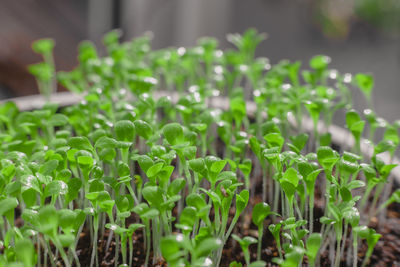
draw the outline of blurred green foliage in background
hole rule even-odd
[[[392,36],[400,37],[400,0],[316,0],[314,3],[314,18],[324,34],[328,37],[338,39],[346,38],[355,23],[366,23]]]

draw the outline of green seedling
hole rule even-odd
[[[276,243],[280,259],[283,259],[282,252],[280,235],[282,223],[278,223],[276,224],[270,224],[268,227],[269,230],[272,234]]]
[[[372,92],[374,85],[374,80],[372,76],[373,75],[359,73],[355,75],[355,79],[354,80],[356,84],[359,88],[362,93],[363,93],[367,100],[368,105],[371,107],[372,107]]]
[[[248,236],[247,236],[242,239],[238,236],[233,234],[232,237],[232,238],[238,242],[241,247],[244,254],[245,260],[247,266],[250,266],[250,254],[248,249],[251,244],[253,244],[257,243],[257,240],[255,238]]]
[[[242,163],[238,165],[239,168],[242,172],[244,176],[245,186],[247,190],[250,190],[250,176],[252,169],[252,164],[251,160],[247,159],[245,159]]]
[[[308,258],[310,266],[315,266],[315,260],[318,254],[320,247],[321,247],[322,237],[320,233],[313,233],[307,238],[306,243],[306,254]]]
[[[271,210],[270,206],[266,203],[259,203],[254,206],[252,213],[252,220],[254,224],[258,227],[258,237],[257,256],[257,260],[261,260],[262,236],[263,238],[264,222],[265,218],[269,216],[270,215],[279,215],[276,213],[271,211]]]
[[[263,33],[259,34],[256,29],[248,29],[243,35],[237,34],[231,34],[227,36],[228,41],[232,43],[239,49],[243,62],[244,63],[250,62],[254,57],[255,51],[256,48],[259,43],[265,39],[266,39],[267,35]]]
[[[164,237],[161,241],[161,248],[162,254],[166,260],[170,265],[177,266],[184,264],[188,264],[191,266],[212,266],[213,263],[209,256],[211,252],[219,248],[222,244],[221,240],[210,237],[206,237],[201,240],[191,240],[182,234],[177,234]],[[190,255],[191,257],[190,263],[187,261],[186,256]]]
[[[280,185],[286,196],[288,203],[289,207],[288,216],[292,217],[293,215],[294,217],[294,210],[293,203],[297,187],[301,178],[298,173],[294,168],[288,168],[279,181]]]
[[[133,212],[137,213],[139,215],[145,226],[145,235],[146,253],[145,266],[147,266],[150,254],[151,242],[151,238],[150,240],[151,235],[150,222],[151,219],[154,219],[159,216],[159,212],[158,210],[154,208],[150,208],[146,203],[141,203],[139,204],[133,208]]]
[[[381,234],[377,234],[375,230],[367,227],[365,226],[359,226],[354,229],[354,230],[360,238],[366,239],[368,247],[367,252],[364,259],[362,263],[362,267],[368,266],[367,265],[376,244],[378,242],[382,235]]]
[[[303,255],[305,254],[305,250],[303,248],[299,247],[293,247],[286,255],[285,260],[279,260],[281,259],[276,260],[277,263],[284,267],[296,267],[300,265],[303,259]]]
[[[347,127],[351,132],[355,140],[355,147],[354,147],[359,154],[360,151],[360,143],[365,124],[365,121],[363,121],[358,113],[354,110],[351,110],[346,113],[346,123]]]
[[[21,239],[16,242],[15,247],[16,256],[17,260],[23,263],[23,266],[30,267],[36,266],[35,265],[37,261],[37,256],[35,252],[34,245],[33,245],[31,240],[29,239]]]
[[[116,224],[106,224],[105,227],[113,231],[120,236],[121,244],[121,251],[123,259],[123,263],[126,264],[128,263],[127,256],[127,249],[126,244],[129,237],[129,245],[130,249],[129,254],[129,264],[132,264],[132,258],[133,248],[131,248],[132,238],[133,233],[138,229],[142,227],[144,227],[144,225],[140,224],[131,224],[128,229],[124,228],[123,228]]]
[[[53,91],[55,91],[55,66],[53,56],[53,50],[55,45],[54,40],[50,39],[41,39],[34,42],[32,46],[33,51],[43,56],[44,62],[31,65],[28,68],[29,72],[36,77],[38,87],[40,92],[46,99],[48,101],[50,100],[50,96]]]
[[[304,161],[300,161],[298,164],[299,173],[304,177],[304,181],[306,185],[307,194],[309,195],[309,230],[311,234],[313,232],[314,218],[314,205],[315,189],[316,181],[319,175],[322,170],[320,169],[314,169],[313,165],[311,163]]]

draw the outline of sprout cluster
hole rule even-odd
[[[227,37],[236,49],[220,50],[216,39],[202,38],[195,47],[152,50],[149,35],[121,43],[119,30],[105,34],[103,41],[108,53],[102,58],[90,41],[79,45],[79,64],[73,71],[56,73],[52,56],[54,41],[47,39],[35,41],[32,49],[43,56],[44,62],[30,66],[29,70],[36,78],[41,92],[47,97],[54,91],[56,81],[73,92],[82,96],[82,102],[63,108],[49,102],[39,110],[19,111],[15,103],[7,102],[0,105],[0,266],[85,266],[98,266],[105,261],[100,252],[104,250],[111,254],[115,266],[145,266],[165,262],[170,266],[265,266],[268,261],[287,267],[320,265],[322,254],[332,265],[366,266],[381,235],[368,223],[379,215],[379,226],[384,225],[387,206],[394,202],[400,202],[400,191],[392,193],[393,177],[389,174],[396,165],[392,161],[399,144],[398,123],[390,123],[374,114],[372,102],[373,77],[367,74],[343,74],[329,68],[330,57],[320,55],[313,57],[306,68],[301,68],[301,62],[282,61],[272,66],[266,58],[255,57],[256,46],[267,36],[251,29],[242,34],[232,34]],[[336,112],[345,114],[347,129],[355,142],[349,149],[333,142],[329,127]],[[368,108],[361,114],[352,108],[352,89],[359,89],[365,96]],[[272,235],[277,253],[273,259],[264,252],[263,241],[267,234]],[[224,256],[224,249],[242,247],[242,256],[227,260]],[[374,151],[372,155],[361,154],[362,137],[367,138]],[[209,104],[214,100],[227,100],[227,109],[216,108]],[[309,117],[314,125],[313,131],[307,132],[303,129],[305,117]],[[135,244],[140,239],[144,247],[143,258],[137,256]],[[88,254],[81,255],[78,249],[81,245],[90,246]],[[255,103],[256,110],[250,115],[248,103]],[[365,253],[360,252],[362,241],[369,247]],[[387,153],[391,160],[385,162],[380,155]],[[383,138],[378,140],[377,130],[383,132]]]

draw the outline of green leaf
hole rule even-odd
[[[243,251],[246,251],[251,244],[253,244],[257,243],[257,239],[254,238],[250,236],[247,236],[242,239],[238,236],[234,234],[231,234],[232,238],[238,242],[242,248]]]
[[[296,191],[296,187],[292,183],[282,179],[279,181],[282,188],[290,202],[294,201],[293,200],[294,195]]]
[[[198,188],[202,191],[208,195],[211,199],[215,207],[216,206],[220,206],[221,204],[221,199],[217,193],[213,191],[210,190],[208,191],[203,188]]]
[[[230,263],[229,266],[230,267],[243,267],[242,263],[234,261]]]
[[[84,169],[91,169],[93,167],[94,161],[92,157],[88,156],[79,156],[77,159],[77,161],[80,167]]]
[[[27,238],[23,238],[16,241],[15,246],[15,251],[16,257],[18,261],[23,262],[25,267],[35,266],[36,262],[35,255],[36,255],[34,246],[31,240]]]
[[[261,147],[259,142],[257,138],[253,136],[251,138],[250,136],[249,143],[250,147],[254,154],[258,157],[262,156],[261,155]]]
[[[147,169],[146,174],[149,177],[153,177],[157,175],[162,169],[164,165],[164,163],[163,162],[159,162],[155,164],[154,165]]]
[[[162,192],[160,188],[156,186],[147,186],[143,188],[142,193],[144,198],[148,201],[151,206],[160,207],[163,201]]]
[[[39,168],[39,172],[44,175],[50,175],[53,171],[57,169],[59,162],[60,161],[53,159],[55,160],[50,160],[45,163]]]
[[[248,203],[249,197],[249,192],[247,189],[240,191],[240,194],[236,194],[236,213],[239,214],[245,209]]]
[[[197,151],[197,147],[195,146],[187,146],[189,147],[184,147],[183,152],[183,156],[188,159],[191,160],[195,158],[196,156]]]
[[[204,159],[200,158],[195,159],[189,160],[189,167],[194,171],[198,173],[203,174],[204,171],[206,171],[206,165]]]
[[[214,161],[211,165],[210,171],[214,173],[219,173],[224,169],[227,162],[226,160],[216,160],[218,161]]]
[[[53,195],[63,195],[67,193],[68,191],[68,185],[62,181],[60,180],[55,180],[46,185],[44,192],[44,197],[52,196]]]
[[[25,204],[28,209],[36,204],[37,196],[37,191],[36,191],[32,188],[28,188],[22,192],[22,197]]]
[[[389,151],[396,148],[396,145],[390,140],[381,140],[374,148],[374,155],[376,155],[384,152]]]
[[[147,171],[150,167],[154,165],[154,162],[149,156],[145,155],[138,155],[137,160],[139,164],[139,165],[144,172],[148,172]]]
[[[281,150],[284,143],[284,138],[282,137],[280,133],[270,133],[266,135],[265,134],[264,139],[267,141],[268,145],[269,148],[278,147],[279,147],[279,150]]]
[[[182,126],[178,123],[169,123],[163,127],[163,134],[167,140],[169,144],[174,145],[181,144],[184,140],[183,130]]]
[[[353,109],[346,113],[346,123],[348,128],[355,136],[355,138],[359,139],[363,130],[365,123],[365,121],[362,121],[360,116],[358,112]]]
[[[159,215],[159,211],[157,209],[151,208],[145,203],[140,203],[133,208],[132,211],[138,214],[143,219],[151,219],[156,217]]]
[[[105,46],[110,47],[114,45],[118,45],[119,40],[121,37],[123,33],[122,32],[120,29],[115,29],[113,30],[108,32],[103,36],[103,40],[102,40]]]
[[[153,129],[152,128],[147,122],[140,120],[136,120],[134,123],[136,130],[137,134],[147,140],[151,137],[153,133]]]
[[[127,233],[127,229],[123,228],[116,224],[112,223],[108,223],[104,226],[107,228],[115,232],[116,234],[121,235],[125,233],[126,231]]]
[[[16,169],[15,165],[10,162],[11,161],[5,160],[10,163],[6,165],[5,162],[2,161],[2,167],[1,174],[6,178],[8,182],[13,178],[16,173]]]
[[[61,234],[57,236],[60,242],[62,247],[67,248],[71,246],[75,241],[75,236],[72,234]]]
[[[175,178],[168,187],[167,192],[169,196],[173,196],[179,194],[180,191],[184,188],[186,184],[186,180],[183,178]]]
[[[304,104],[312,119],[314,124],[318,123],[318,120],[322,111],[323,107],[322,101],[319,101],[315,100],[313,101],[305,101]]]
[[[338,155],[336,155],[332,149],[332,148],[326,146],[322,146],[317,149],[317,156],[318,160],[322,167],[326,170],[332,170],[333,167],[339,159]]]
[[[116,205],[119,212],[123,212],[128,211],[133,207],[133,200],[131,196],[129,195],[120,195],[115,198]]]
[[[251,172],[252,168],[252,161],[249,159],[244,159],[242,163],[243,164],[239,164],[239,168],[243,173],[245,176],[249,176]]]
[[[355,207],[352,207],[344,209],[343,214],[344,219],[354,228],[357,226],[358,226],[360,218],[360,214],[357,208]]]
[[[331,133],[327,132],[328,133],[324,133],[320,135],[320,146],[330,146],[332,142],[331,141]]]
[[[303,259],[303,256],[305,252],[303,248],[295,246],[295,247],[292,248],[290,252],[286,254],[285,260],[282,264],[281,266],[284,267],[296,267],[300,265]]]
[[[198,211],[204,208],[207,204],[203,197],[201,195],[194,193],[192,193],[186,197],[186,204],[189,206],[195,207]]]
[[[243,119],[246,115],[246,104],[242,97],[236,97],[230,100],[230,109],[237,124],[240,125]]]
[[[72,148],[79,149],[77,150],[82,150],[93,151],[93,148],[90,142],[86,137],[80,136],[78,137],[71,137],[68,141],[68,145]]]
[[[96,148],[107,149],[113,149],[118,147],[118,142],[114,139],[106,136],[102,136],[104,137],[101,137],[96,141],[95,146]]]
[[[197,244],[196,245],[194,249],[194,253],[196,256],[197,257],[204,257],[209,256],[211,252],[223,246],[223,244],[221,240],[213,237],[209,237],[202,240]]]
[[[308,192],[310,193],[314,191],[315,186],[315,182],[317,178],[321,171],[321,169],[318,169],[313,171],[307,175],[305,180]]]
[[[374,86],[374,80],[372,76],[373,75],[359,73],[355,75],[355,80],[358,86],[368,100],[371,98],[371,94]]]
[[[257,260],[259,261],[254,261],[250,263],[249,267],[264,267],[266,266],[266,262],[265,262],[261,260]]]
[[[292,142],[292,143],[297,149],[296,153],[300,153],[300,152],[304,147],[307,142],[309,137],[308,134],[304,133],[303,133],[296,136],[291,136],[289,137]]]
[[[275,240],[279,239],[280,231],[282,224],[280,223],[276,224],[270,224],[268,227],[269,231],[271,232],[274,237]]]
[[[207,129],[207,124],[203,123],[193,123],[189,125],[194,128],[196,130],[201,133],[205,133]]]
[[[8,198],[7,198],[0,201],[0,216],[4,215],[8,212],[10,211],[14,211],[14,210],[18,205],[18,201],[16,198],[12,197]]]
[[[48,38],[45,38],[34,41],[32,44],[32,50],[37,53],[40,54],[47,54],[52,53],[53,49],[54,49],[55,43],[53,39]]]
[[[299,182],[299,175],[296,169],[292,168],[288,168],[283,175],[282,179],[283,179],[289,182],[296,188]]]
[[[115,204],[115,200],[109,199],[101,199],[102,197],[100,193],[99,195],[99,202],[98,204],[101,209],[102,210],[106,212],[109,216],[112,216],[112,211]],[[103,192],[99,192],[101,193]]]
[[[337,206],[333,203],[329,203],[328,206],[329,211],[330,211],[334,218],[336,222],[339,222],[341,219],[343,214],[341,212],[338,206]]]
[[[396,191],[392,193],[392,194],[387,202],[391,203],[395,202],[400,203],[400,189],[397,189]]]
[[[192,229],[196,221],[196,215],[197,211],[195,207],[190,206],[186,206],[182,211],[180,215],[179,221],[181,225],[183,225],[187,226],[191,229]]]
[[[310,235],[307,240],[306,243],[307,252],[306,252],[308,257],[312,259],[314,261],[317,255],[321,245],[322,237],[320,233],[314,233]]]
[[[270,206],[266,203],[262,202],[261,203],[257,203],[254,207],[252,213],[252,220],[255,225],[260,228],[260,226],[261,228],[266,217],[272,214]]]
[[[49,125],[54,126],[63,126],[67,124],[68,124],[68,117],[62,114],[57,113],[57,114],[52,115],[52,116],[48,122]]]
[[[72,229],[75,221],[77,217],[77,215],[73,210],[65,209],[60,209],[62,210],[58,210],[59,218],[59,226],[64,230],[62,231],[66,232],[66,230]]]
[[[183,249],[184,245],[184,238],[185,238],[183,234],[175,234],[177,235],[172,235],[164,237],[161,240],[160,246],[162,255],[168,263],[172,263],[174,262],[181,257],[185,255],[185,253]]]
[[[117,140],[122,141],[132,142],[135,135],[135,124],[128,120],[122,120],[115,123],[114,129],[117,139]]]
[[[311,68],[315,70],[321,70],[326,69],[327,65],[331,62],[331,58],[327,56],[323,55],[317,55],[312,58],[309,63]]]
[[[120,162],[119,161],[117,170],[118,176],[122,177],[129,176],[130,174],[130,169],[128,165],[129,164],[127,164],[123,162]],[[99,173],[99,177],[101,177],[103,176],[103,172],[100,168],[101,172]]]
[[[350,191],[347,187],[341,187],[339,191],[340,191],[340,195],[344,202],[345,201],[347,202],[353,199],[352,195]]]
[[[65,199],[66,203],[68,203],[75,199],[77,199],[79,194],[79,191],[82,186],[82,182],[80,179],[76,178],[73,178],[69,180],[67,184],[68,188],[68,191],[66,195],[65,194]]]
[[[164,185],[169,183],[171,176],[175,168],[174,166],[170,165],[164,165],[162,169],[158,174],[159,180],[160,178],[159,185],[163,187],[164,187]]]
[[[23,185],[28,188],[32,189],[41,194],[41,186],[39,181],[36,176],[30,174],[28,175],[23,175],[20,180]]]
[[[56,236],[59,219],[58,216],[57,211],[54,206],[50,206],[48,205],[43,207],[39,210],[38,217],[39,227],[39,231],[43,233],[52,237]]]
[[[364,129],[365,123],[365,121],[360,121],[355,123],[350,127],[352,128],[349,128],[352,133],[357,140],[359,140],[361,137],[362,133]]]
[[[347,188],[350,190],[351,190],[363,187],[365,186],[365,182],[360,180],[355,180],[351,181],[351,182],[347,184]]]
[[[144,226],[146,225],[136,223],[134,224],[130,224],[128,227],[130,233],[134,233],[137,229],[142,228],[146,227]]]

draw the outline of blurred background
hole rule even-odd
[[[37,90],[34,78],[27,71],[27,65],[40,61],[40,56],[31,52],[31,42],[39,38],[50,37],[56,39],[55,58],[57,70],[70,70],[77,64],[76,55],[76,47],[80,41],[88,39],[93,41],[101,47],[101,36],[111,29],[119,28],[124,32],[123,39],[127,40],[150,31],[154,33],[153,45],[155,49],[170,46],[192,46],[200,36],[211,36],[218,38],[222,48],[231,47],[225,37],[227,33],[241,33],[250,27],[254,27],[260,32],[268,32],[268,39],[261,44],[256,55],[268,57],[273,64],[283,59],[303,61],[303,66],[308,66],[308,60],[315,54],[325,54],[332,58],[331,67],[349,73],[365,72],[373,74],[375,78],[374,103],[377,113],[390,121],[400,118],[400,36],[400,0],[194,0],[25,0],[11,1],[1,0],[0,5],[0,99],[25,95],[36,94]]]

